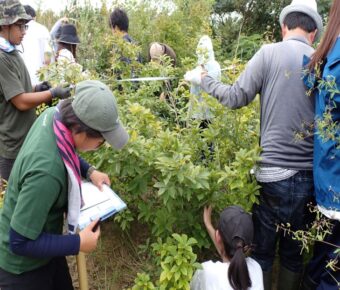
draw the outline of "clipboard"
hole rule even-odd
[[[121,211],[127,207],[126,203],[107,185],[103,185],[103,191],[100,191],[99,188],[90,182],[85,181],[81,183],[82,192],[82,196],[84,203],[83,207],[80,209],[80,213],[78,225],[80,230],[81,230],[91,223],[94,219],[95,220],[99,218],[101,222],[102,221],[108,218]]]

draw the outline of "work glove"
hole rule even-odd
[[[184,78],[187,82],[188,81],[193,84],[196,85],[200,86],[201,84],[201,74],[206,71],[201,67],[203,66],[197,66],[196,68],[192,70],[185,73]]]
[[[50,91],[52,95],[52,99],[58,98],[61,99],[65,99],[70,97],[71,95],[71,87],[68,87],[64,88],[60,86],[57,86],[57,87],[50,89]]]
[[[48,81],[44,81],[40,83],[35,86],[35,92],[40,92],[45,91],[50,89],[51,87],[50,83]]]

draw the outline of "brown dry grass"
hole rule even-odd
[[[147,232],[139,225],[133,225],[129,232],[124,232],[112,221],[111,221],[101,223],[101,237],[97,247],[96,251],[90,254],[86,255],[86,260],[89,288],[91,290],[119,290],[131,287],[136,276],[137,272],[141,271],[142,266],[145,261],[142,261],[142,257],[139,256],[137,250],[137,245],[143,242],[147,235]],[[79,285],[76,261],[76,257],[69,257],[68,260],[75,290],[79,290]],[[139,233],[131,238],[132,234],[130,233]]]

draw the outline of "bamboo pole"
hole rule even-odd
[[[81,252],[78,252],[80,253],[76,256],[78,272],[79,282],[79,289],[82,290],[89,290],[88,283],[87,271],[86,266],[86,260],[85,253]]]

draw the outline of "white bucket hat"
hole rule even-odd
[[[318,14],[317,9],[317,4],[315,0],[293,0],[291,4],[285,7],[281,12],[279,19],[280,24],[282,27],[285,18],[289,13],[296,12],[300,12],[306,14],[312,18],[315,22],[317,27],[317,31],[315,39],[315,41],[319,39],[322,33],[323,29],[323,25],[321,16]]]

